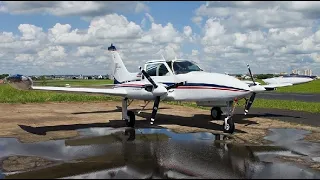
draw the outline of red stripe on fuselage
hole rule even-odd
[[[205,89],[220,90],[233,91],[244,92],[248,92],[245,90],[241,90],[229,88],[222,88],[216,87],[200,86],[178,86],[177,89]],[[122,84],[117,86],[118,87],[133,87],[137,88],[141,87],[140,88],[144,86],[146,84]]]
[[[210,89],[221,90],[236,91],[246,92],[246,90],[242,90],[227,88],[212,87],[202,86],[180,86],[176,88],[179,89]]]

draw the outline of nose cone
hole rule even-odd
[[[22,90],[26,90],[31,89],[33,82],[31,78],[29,77],[18,74],[10,76],[6,78],[5,77],[5,81],[11,86],[16,89]]]
[[[153,93],[154,96],[160,96],[167,95],[168,92],[166,88],[161,84],[155,83],[159,86],[158,87],[154,89],[152,93]]]
[[[258,85],[254,85],[250,87],[253,92],[257,92],[266,91],[266,90],[263,86],[256,84]]]

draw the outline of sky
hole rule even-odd
[[[111,43],[118,49],[125,64],[130,72],[139,72],[138,67],[143,65],[147,60],[160,59],[162,54],[166,59],[183,58],[195,61],[206,71],[232,74],[247,73],[246,63],[250,65],[253,74],[286,72],[290,74],[292,69],[299,69],[302,73],[303,69],[311,69],[314,75],[320,75],[320,2],[316,1],[206,1],[130,1],[124,2],[118,1],[0,1],[0,46],[0,73],[35,75],[50,74],[79,74],[88,75],[109,74],[111,70],[111,57],[107,50]]]

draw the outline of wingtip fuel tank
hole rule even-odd
[[[6,83],[7,83],[11,86],[16,89],[23,90],[27,90],[32,89],[33,82],[31,78],[30,77],[19,74],[14,74],[16,75],[12,75],[5,78]]]

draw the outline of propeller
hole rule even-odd
[[[254,101],[256,94],[256,92],[253,92],[249,99],[249,100],[246,101],[246,103],[244,112],[245,116],[249,111],[250,108]],[[257,85],[254,80],[249,64],[247,64],[248,70],[251,78],[253,82],[253,85],[248,85],[251,86],[255,86]]]
[[[249,64],[247,64],[247,67],[251,78],[253,82],[253,85],[257,85],[256,84],[253,77]]]
[[[153,93],[155,96],[156,94],[156,99],[155,99],[151,116],[151,122],[149,123],[153,124],[155,117],[157,113],[160,101],[161,96],[167,93],[169,89],[175,88],[184,84],[184,82],[176,83],[172,85],[166,87],[162,86],[158,86],[153,80],[147,72],[140,67],[139,68],[142,73],[148,80],[152,85],[153,86],[146,86],[145,89],[146,90]]]

